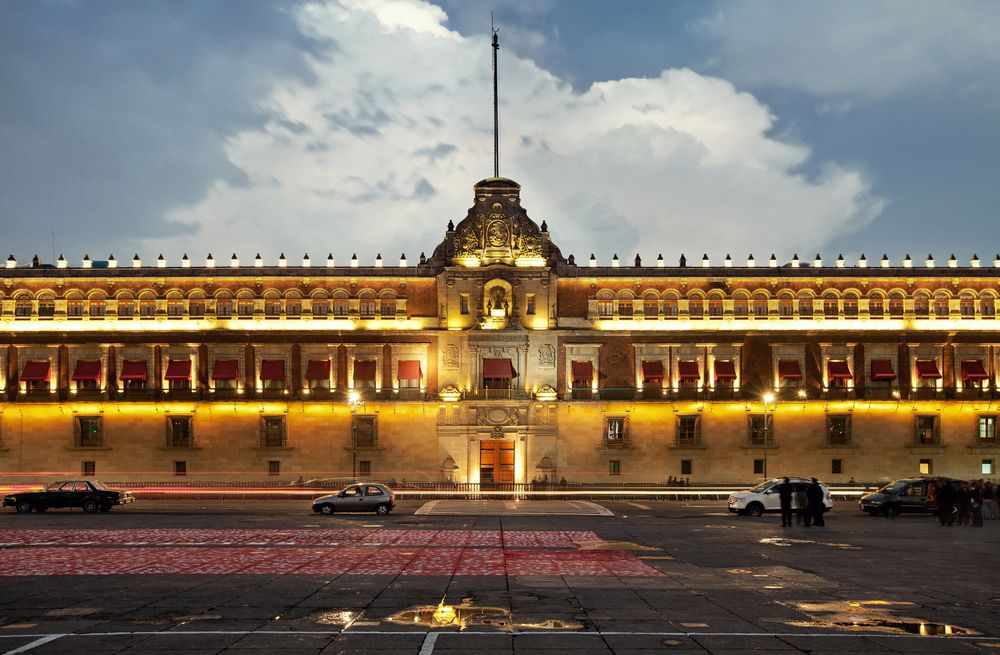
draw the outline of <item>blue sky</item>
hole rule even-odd
[[[51,1],[0,3],[0,218],[6,249],[24,262],[37,252],[45,259],[63,251],[74,266],[84,254],[178,258],[278,256],[333,255],[344,264],[354,251],[364,260],[432,250],[449,219],[460,220],[471,202],[471,183],[490,174],[489,12],[494,9],[501,32],[502,172],[522,182],[524,205],[536,220],[546,219],[566,254],[677,259],[679,253],[790,258],[791,253],[902,258],[992,256],[997,249],[1000,153],[1000,3],[988,2],[565,2],[350,0],[311,3],[228,0]]]

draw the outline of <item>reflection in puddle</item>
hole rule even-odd
[[[582,624],[561,620],[551,620],[512,623],[510,610],[502,607],[476,606],[467,601],[457,605],[447,605],[443,602],[437,606],[425,605],[399,612],[388,617],[388,621],[401,624],[425,626],[429,628],[442,628],[457,627],[460,631],[472,627],[491,627],[505,631],[525,629],[545,629],[577,630],[582,628]]]
[[[812,540],[800,539],[781,537],[769,537],[760,539],[759,538],[758,543],[783,547],[788,547],[793,545],[810,544],[814,544],[843,549],[858,549],[858,547],[850,544],[842,543],[821,542]]]
[[[826,602],[803,602],[795,604],[799,610],[818,616],[819,621],[789,621],[789,625],[810,628],[822,627],[864,630],[881,630],[888,633],[927,636],[973,635],[980,634],[970,629],[948,624],[942,624],[909,617],[897,617],[889,614],[889,608],[893,606],[913,606],[912,601],[862,600],[860,601]]]
[[[576,542],[578,550],[585,551],[657,551],[661,550],[660,548],[638,544],[633,542],[619,541],[591,540],[589,541],[580,541]]]
[[[312,620],[317,623],[325,625],[332,625],[341,626],[344,630],[351,626],[362,616],[362,612],[342,610],[336,610],[322,612],[312,615]]]

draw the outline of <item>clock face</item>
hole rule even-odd
[[[502,247],[509,244],[509,232],[507,226],[501,220],[495,220],[488,225],[487,230],[487,242],[492,247]]]

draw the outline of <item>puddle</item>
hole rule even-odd
[[[342,610],[320,612],[312,615],[309,618],[316,623],[324,625],[334,625],[339,626],[345,629],[355,624],[362,615],[362,612]]]
[[[978,635],[977,631],[955,625],[938,623],[905,616],[894,616],[889,613],[893,607],[914,607],[914,603],[906,601],[872,600],[825,602],[802,602],[794,604],[797,609],[817,617],[815,621],[789,621],[788,624],[797,627],[815,628],[822,627],[855,630],[869,630],[882,631],[892,634],[905,634],[925,636]]]
[[[704,528],[709,529],[735,529],[738,527],[734,525],[705,525]]]
[[[675,639],[664,639],[661,643],[665,646],[672,647],[676,647],[683,646],[685,642],[681,640]]]
[[[633,542],[619,541],[591,540],[589,541],[580,541],[576,542],[578,550],[585,551],[660,551],[663,549],[639,544]]]
[[[100,608],[80,607],[71,607],[65,608],[51,610],[45,613],[45,616],[54,617],[85,616],[98,612]]]
[[[407,625],[420,625],[429,628],[456,628],[463,630],[473,627],[490,627],[505,631],[528,629],[551,630],[578,630],[583,628],[581,624],[569,621],[552,619],[543,621],[512,622],[510,610],[502,607],[488,606],[477,606],[466,601],[456,605],[425,605],[401,611],[386,618],[390,622]]]
[[[727,569],[727,572],[733,574],[750,574],[753,572],[748,569],[735,568]]]
[[[811,540],[780,537],[770,537],[757,540],[759,544],[772,545],[782,547],[788,547],[794,545],[799,545],[812,544],[843,549],[858,549],[858,547],[851,544],[841,543],[822,542]]]
[[[668,555],[640,555],[637,559],[648,560],[675,560],[674,556]]]
[[[985,648],[1000,649],[1000,642],[975,642],[977,646]]]
[[[38,624],[34,623],[13,623],[2,626],[3,629],[29,629],[34,627]]]

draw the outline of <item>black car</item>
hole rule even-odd
[[[51,508],[71,508],[78,507],[89,513],[110,511],[112,506],[130,503],[136,501],[131,491],[110,489],[100,482],[87,480],[54,482],[41,491],[26,491],[5,495],[3,502],[3,506],[12,506],[20,513],[27,513],[33,509],[39,513]]]
[[[897,515],[903,512],[933,512],[937,510],[936,502],[928,498],[929,483],[939,478],[921,477],[896,480],[885,485],[874,492],[863,495],[859,501],[859,508],[873,516],[879,514]],[[957,490],[963,484],[962,480],[946,478],[946,482]]]

